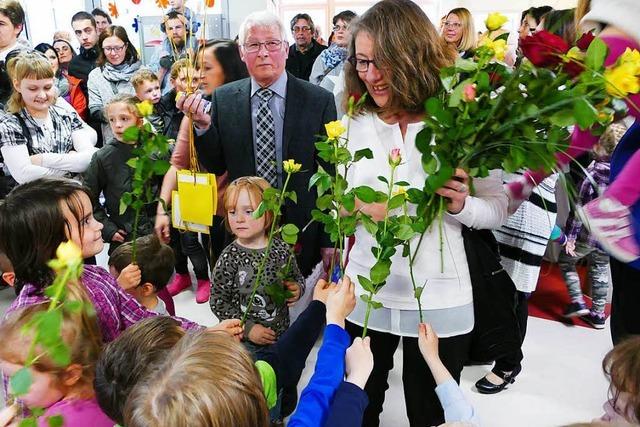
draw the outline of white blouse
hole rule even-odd
[[[426,285],[420,299],[426,319],[436,324],[436,332],[442,336],[451,336],[469,332],[473,327],[473,300],[470,276],[461,232],[462,224],[475,228],[497,228],[506,221],[508,200],[503,188],[501,171],[492,171],[490,177],[474,180],[476,195],[467,197],[463,210],[456,215],[444,214],[442,236],[442,253],[440,247],[440,230],[437,220],[424,236],[413,266],[417,286]],[[376,178],[381,175],[388,178],[390,173],[387,157],[393,148],[401,149],[402,163],[397,169],[393,180],[409,182],[411,187],[422,189],[427,175],[421,164],[421,154],[415,146],[416,135],[424,126],[422,122],[409,124],[403,141],[399,125],[385,123],[375,114],[370,113],[351,120],[349,148],[352,154],[361,149],[368,148],[373,151],[373,159],[363,159],[351,166],[346,179],[350,187],[365,185],[384,192],[386,185]],[[407,336],[417,336],[417,322],[406,320],[417,318],[417,306],[409,273],[409,259],[401,257],[401,249],[392,258],[391,273],[384,286],[373,299],[383,304],[384,309],[372,310],[370,321],[370,328]],[[369,270],[376,261],[370,249],[376,245],[375,239],[359,224],[355,233],[355,244],[351,251],[345,273],[356,283],[356,295],[368,293],[358,284],[358,274],[369,278]],[[358,298],[358,305],[349,320],[361,325],[365,304]],[[415,237],[411,244],[412,250],[416,247],[419,237]],[[415,214],[415,206],[410,206],[410,214]],[[437,316],[429,320],[430,314]],[[449,317],[458,310],[456,316]],[[384,319],[381,326],[378,321]]]

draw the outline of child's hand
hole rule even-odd
[[[370,348],[370,337],[365,337],[364,340],[358,336],[347,350],[345,358],[346,381],[356,385],[363,390],[373,368],[374,361],[372,352]]]
[[[569,255],[573,257],[577,257],[575,250],[576,246],[576,242],[575,239],[568,239],[565,246],[565,252]]]
[[[313,300],[316,300],[326,304],[328,296],[331,290],[332,289],[336,288],[336,285],[332,283],[328,283],[325,279],[320,279],[316,284],[313,291]]]
[[[117,279],[117,283],[125,290],[134,288],[140,284],[141,278],[141,271],[138,265],[134,264],[128,264],[121,272]]]
[[[356,302],[353,284],[348,276],[344,276],[341,284],[330,290],[326,304],[327,316],[327,324],[335,324],[343,328],[345,325],[345,318],[352,312],[355,307]]]
[[[126,231],[122,230],[123,229],[118,229],[114,235],[113,235],[111,240],[114,242],[123,243],[126,239],[127,234]]]
[[[17,423],[15,424],[13,422],[16,418],[18,411],[18,405],[15,403],[1,410],[0,411],[0,427],[7,427],[12,425],[17,425]]]
[[[218,324],[207,329],[214,331],[222,331],[227,333],[233,337],[238,341],[241,341],[243,335],[244,329],[239,319],[225,319]]]
[[[423,323],[419,323],[419,335],[418,342],[419,348],[426,362],[434,361],[439,359],[438,348],[438,337],[429,324]]]
[[[249,340],[255,344],[262,345],[267,345],[275,343],[276,339],[276,334],[272,329],[265,327],[259,324],[255,324],[249,332],[248,336]]]
[[[300,286],[297,282],[291,281],[284,281],[284,284],[285,288],[293,294],[291,297],[286,300],[287,304],[289,307],[295,304],[300,298],[301,294],[301,290]]]

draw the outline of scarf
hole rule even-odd
[[[110,82],[117,83],[123,81],[129,81],[131,77],[141,66],[141,62],[139,61],[132,63],[123,63],[115,66],[107,62],[102,68],[102,74],[105,79]]]
[[[336,44],[332,44],[329,48],[322,51],[320,55],[322,61],[326,69],[333,69],[341,63],[345,61],[347,57],[347,49]]]

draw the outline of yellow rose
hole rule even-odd
[[[56,251],[56,255],[57,259],[64,265],[69,266],[78,265],[82,263],[82,254],[81,250],[75,243],[71,241],[67,241],[60,244]]]
[[[490,31],[493,31],[501,28],[508,20],[506,16],[498,12],[490,13],[485,21],[486,28]]]
[[[628,64],[633,69],[633,73],[637,75],[640,74],[640,52],[634,49],[632,50],[627,47],[624,53],[620,57],[620,64]]]
[[[493,51],[493,55],[497,60],[502,61],[504,60],[506,55],[507,49],[507,44],[505,40],[501,39],[497,40],[493,40],[488,37],[484,37],[480,40],[479,45],[480,47],[483,46]]]
[[[153,105],[150,101],[146,100],[136,104],[137,109],[140,114],[142,117],[146,117],[152,114],[153,112]]]
[[[605,70],[604,75],[606,83],[606,91],[613,96],[620,98],[624,97],[630,94],[635,94],[640,92],[640,79],[636,74],[636,66],[632,63],[623,63],[615,67]]]
[[[341,121],[337,120],[325,124],[325,129],[327,133],[328,138],[331,139],[336,139],[342,135],[346,130]]]
[[[301,169],[301,164],[297,163],[292,159],[287,160],[283,161],[283,168],[285,172],[286,173],[290,174],[299,172]]]

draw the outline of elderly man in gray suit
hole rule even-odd
[[[196,135],[195,144],[200,162],[211,172],[217,174],[228,172],[230,181],[242,176],[258,175],[264,178],[276,187],[281,187],[283,182],[282,160],[293,159],[302,165],[302,172],[292,176],[289,188],[297,193],[298,203],[286,205],[284,212],[284,220],[295,224],[301,229],[309,222],[311,210],[315,207],[316,191],[308,189],[309,180],[317,169],[319,160],[314,146],[317,136],[324,133],[324,124],[337,119],[333,95],[325,90],[293,76],[285,71],[288,48],[285,27],[275,15],[265,11],[250,14],[241,25],[239,33],[240,53],[251,77],[221,86],[213,92],[211,112],[207,113],[207,101],[199,94],[184,96],[177,101],[178,109],[192,114]],[[320,224],[315,223],[306,228],[299,241],[303,245],[297,260],[303,274],[309,275],[322,258],[326,263],[333,255],[330,243]]]

